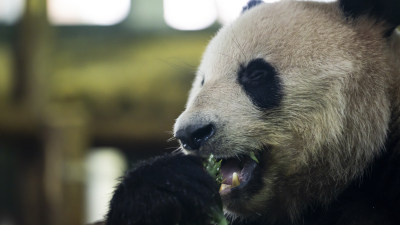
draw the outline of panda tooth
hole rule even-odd
[[[231,188],[231,185],[225,184],[221,184],[219,191],[221,192],[222,191],[228,188]]]
[[[240,182],[239,177],[237,173],[238,172],[234,172],[232,175],[232,187],[236,187],[240,185]]]

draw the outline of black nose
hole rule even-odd
[[[175,137],[180,140],[181,143],[184,148],[190,150],[196,150],[200,148],[203,144],[213,136],[215,132],[215,128],[214,125],[210,124],[194,124],[182,128],[178,130],[175,134]]]

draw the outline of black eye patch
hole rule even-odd
[[[252,101],[257,107],[264,109],[269,109],[277,107],[280,105],[283,94],[282,91],[282,86],[277,72],[275,68],[263,59],[259,58],[251,61],[245,66],[241,65],[238,74],[238,81]]]

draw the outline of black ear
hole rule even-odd
[[[384,21],[388,25],[388,29],[385,35],[390,35],[397,26],[400,25],[400,0],[339,0],[340,6],[344,12],[346,17],[355,18],[363,15],[367,15],[375,18],[379,21]]]
[[[247,4],[247,5],[243,7],[242,12],[243,13],[251,8],[252,8],[264,2],[260,0],[250,0]]]

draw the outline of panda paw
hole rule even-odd
[[[119,185],[117,187],[110,203],[109,211],[106,217],[106,225],[177,225],[214,224],[215,214],[222,211],[222,205],[218,190],[218,186],[216,182],[205,170],[200,159],[196,157],[178,154],[167,154],[141,163],[137,166],[126,173]]]

